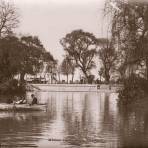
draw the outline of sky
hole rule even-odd
[[[18,13],[20,14],[20,21],[19,28],[17,28],[16,32],[21,34],[30,35],[34,35],[38,36],[41,41],[46,49],[46,50],[50,51],[53,56],[60,62],[62,61],[64,53],[64,51],[62,47],[59,42],[61,38],[62,38],[68,33],[76,29],[82,29],[85,31],[93,33],[96,37],[100,37],[104,36],[105,29],[104,26],[104,20],[103,13],[104,1],[106,0],[9,0],[11,1],[15,4],[18,9]]]

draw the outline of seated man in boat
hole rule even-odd
[[[31,94],[32,100],[33,98],[31,105],[37,104],[37,99],[34,94]]]

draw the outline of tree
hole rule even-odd
[[[57,81],[55,77],[56,76],[57,62],[51,54],[50,52],[45,52],[43,55],[44,63],[45,61],[46,65],[45,73],[51,74],[50,75],[51,82],[50,82],[52,85],[53,81],[53,80]]]
[[[106,45],[103,45],[105,46],[101,48],[98,53],[99,53],[99,57],[101,61],[102,65],[102,69],[104,70],[104,74],[105,80],[108,84],[110,80],[110,73],[113,68],[114,68],[116,63],[114,62],[116,61],[118,56],[117,57],[117,53],[109,40],[108,42],[107,40]]]
[[[102,78],[104,75],[104,68],[102,66],[98,72],[100,79],[100,83],[102,79]]]
[[[76,69],[76,64],[73,59],[70,59],[70,64],[69,62],[71,69],[71,73],[72,77],[71,82],[73,83],[75,71]]]
[[[58,65],[57,68],[58,82],[59,81],[58,83],[62,82],[61,81],[61,76],[60,78],[61,72],[61,65]]]
[[[91,84],[93,83],[95,76],[96,75],[89,75],[88,79],[88,83]]]
[[[62,74],[66,75],[67,77],[67,83],[68,85],[68,80],[69,74],[74,74],[74,68],[70,58],[67,56],[63,59],[61,66],[61,70]]]
[[[128,69],[132,72],[128,73],[131,75],[134,71],[134,66],[136,65],[140,65],[143,61],[145,62],[146,70],[146,76],[148,80],[148,53],[147,51],[148,45],[148,3],[145,1],[126,1],[117,0],[113,3],[116,5],[116,9],[111,7],[110,3],[108,0],[106,4],[107,4],[106,11],[111,12],[112,20],[112,26],[111,30],[112,32],[112,36],[114,39],[114,43],[117,44],[118,48],[122,54],[122,59],[123,59],[121,64],[122,68],[124,65],[124,69]]]
[[[24,93],[25,91],[25,86],[24,84],[25,82],[24,78],[26,74],[29,74],[34,75],[40,71],[41,70],[43,66],[43,62],[47,60],[44,55],[47,54],[43,46],[36,37],[32,37],[32,36],[27,37],[25,36],[20,39],[20,38],[13,36],[5,36],[7,37],[0,38],[0,93],[7,93],[5,94],[11,93],[9,94],[16,93]],[[20,85],[18,85],[18,81],[14,79],[16,78],[14,77],[18,75],[20,75]],[[50,55],[50,60],[54,60],[53,59],[49,52],[48,55]]]
[[[1,82],[6,81],[13,78],[18,72],[21,66],[20,65],[22,59],[21,58],[21,54],[20,50],[22,49],[22,44],[20,43],[18,38],[13,36],[7,36],[7,37],[0,39],[0,80]]]
[[[77,68],[78,66],[83,73],[87,80],[88,80],[89,75],[90,71],[94,66],[95,68],[95,64],[93,60],[93,59],[96,53],[97,44],[97,40],[94,36],[94,35],[88,32],[84,32],[83,30],[75,30],[65,36],[60,42],[62,45],[65,51],[68,53],[69,57],[73,58],[74,62],[75,61]]]
[[[6,36],[11,33],[12,33],[13,29],[15,29],[18,25],[19,21],[18,17],[19,18],[16,7],[14,5],[3,0],[0,0],[0,37],[2,37]]]
[[[25,74],[30,74],[34,75],[35,73],[39,72],[40,69],[42,64],[43,64],[43,54],[45,51],[44,47],[43,46],[39,40],[38,37],[34,36],[35,37],[31,36],[23,36],[20,41],[22,45],[21,56],[21,60],[22,58],[20,65],[21,63],[20,72],[20,81],[22,85],[24,82],[24,78]]]

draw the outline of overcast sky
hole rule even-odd
[[[18,33],[26,34],[35,35],[39,36],[40,39],[44,45],[46,49],[50,51],[53,56],[60,61],[62,60],[62,56],[64,55],[64,52],[61,45],[60,46],[59,40],[67,34],[76,29],[82,29],[89,32],[93,33],[95,36],[100,37],[104,35],[103,26],[104,26],[103,15],[104,0],[12,0],[13,2],[19,10],[18,10],[20,14],[20,22],[21,22],[19,27],[17,30]]]

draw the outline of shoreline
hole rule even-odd
[[[120,84],[116,85],[118,84],[109,84],[111,85],[103,84],[28,84],[27,88],[29,92],[30,91],[42,91],[47,92],[45,91],[54,92],[116,92],[122,88],[123,86]]]

